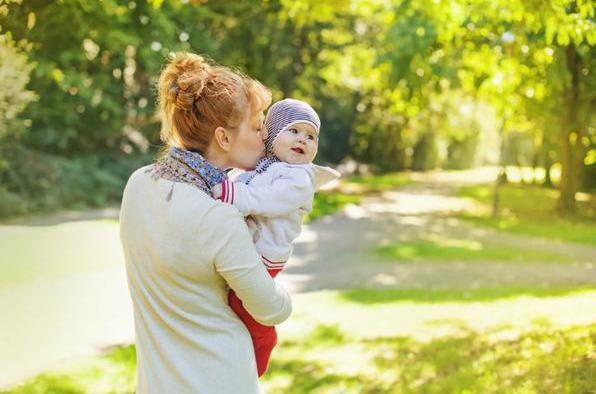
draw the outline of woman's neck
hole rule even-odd
[[[231,167],[229,164],[229,160],[225,151],[215,149],[211,146],[206,149],[206,150],[203,156],[210,164],[221,170],[225,170]]]

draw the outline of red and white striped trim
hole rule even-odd
[[[224,202],[232,204],[234,203],[235,193],[235,188],[234,183],[228,180],[222,182],[222,194],[221,201]]]
[[[266,268],[271,269],[283,269],[286,263],[286,261],[279,262],[275,262],[271,261],[266,258],[262,256],[261,257],[262,261]]]

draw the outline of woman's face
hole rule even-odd
[[[258,161],[264,154],[265,145],[263,141],[267,136],[267,131],[263,124],[264,116],[261,111],[257,114],[248,114],[239,126],[232,142],[232,148],[229,154],[230,164],[232,167],[247,170],[254,169]]]

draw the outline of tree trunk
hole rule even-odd
[[[505,156],[505,119],[503,119],[499,130],[499,134],[501,138],[500,155],[499,162],[500,160],[500,169],[495,181],[493,198],[492,213],[492,218],[498,218],[500,211],[500,186],[504,181],[507,177],[506,171]]]
[[[552,161],[549,156],[548,151],[545,156],[544,168],[545,172],[545,177],[543,186],[550,188],[554,187],[553,186],[551,174],[552,165],[553,165]]]
[[[405,169],[405,150],[403,146],[402,127],[396,127],[395,131],[389,141],[386,142],[390,144],[388,155],[390,162],[387,166],[389,171],[401,171]]]
[[[577,172],[577,156],[579,152],[577,148],[581,144],[581,140],[577,126],[577,110],[579,90],[579,83],[578,56],[574,45],[571,44],[565,48],[565,53],[567,70],[570,74],[571,78],[570,84],[564,89],[563,104],[563,112],[561,118],[560,130],[561,168],[560,195],[557,205],[557,210],[564,215],[573,215],[576,211],[576,206],[575,195],[578,189],[579,174]]]
[[[532,160],[532,173],[531,171],[532,177],[531,182],[534,186],[538,184],[538,179],[537,172],[540,165],[540,157],[544,148],[545,144],[544,139],[545,141],[544,131],[539,131],[538,137],[535,137],[534,144],[534,152]],[[539,138],[539,142],[536,141],[537,138]]]

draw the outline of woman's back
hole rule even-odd
[[[124,192],[120,222],[130,288],[134,306],[138,360],[137,393],[258,393],[259,389],[253,349],[246,329],[227,304],[227,283],[241,291],[257,317],[274,325],[288,317],[291,308],[288,295],[275,288],[273,282],[262,282],[262,278],[269,279],[259,270],[264,270],[240,214],[233,208],[214,201],[199,189],[190,185],[152,178],[150,166],[136,171],[131,177]],[[264,300],[272,295],[274,300]]]

